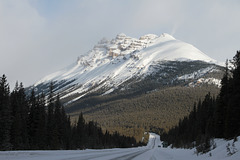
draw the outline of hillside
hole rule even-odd
[[[189,87],[182,87],[178,86],[174,87],[168,87],[159,91],[143,94],[130,98],[126,97],[122,98],[115,95],[101,96],[96,96],[84,99],[70,105],[65,110],[71,115],[74,120],[81,111],[87,120],[94,120],[98,122],[103,128],[106,128],[111,131],[117,130],[121,133],[129,135],[134,135],[133,132],[143,131],[145,130],[160,131],[167,130],[178,123],[179,119],[184,117],[188,115],[193,108],[194,103],[203,98],[209,91],[213,94],[217,95],[219,88],[209,85],[210,86],[205,86],[193,88]]]

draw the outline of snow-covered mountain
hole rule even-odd
[[[124,34],[120,34],[110,41],[105,39],[103,39],[96,45],[84,56],[80,56],[75,63],[61,70],[47,76],[37,82],[34,86],[37,92],[47,92],[48,86],[50,82],[54,82],[55,86],[55,91],[59,93],[62,99],[68,99],[68,103],[75,101],[91,93],[97,92],[101,95],[109,94],[117,90],[122,91],[129,89],[129,83],[138,82],[147,78],[153,79],[154,74],[157,80],[164,84],[176,83],[178,81],[182,81],[195,80],[193,81],[189,82],[189,86],[195,86],[195,84],[206,83],[219,85],[220,81],[214,77],[203,77],[207,74],[219,71],[219,63],[196,48],[194,46],[176,39],[168,34],[165,33],[159,36],[151,34],[145,35],[138,39],[127,36]]]

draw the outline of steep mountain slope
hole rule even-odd
[[[143,79],[149,75],[158,72],[160,68],[163,73],[159,76],[168,77],[164,71],[164,70],[177,68],[179,66],[170,67],[168,62],[184,62],[199,61],[216,64],[217,62],[206,55],[191,45],[178,40],[167,34],[163,34],[159,37],[151,34],[140,37],[140,39],[132,38],[120,33],[116,38],[110,41],[104,39],[99,42],[86,56],[82,56],[78,58],[77,62],[57,72],[47,76],[35,84],[34,86],[39,92],[46,91],[50,82],[54,82],[56,85],[56,91],[60,93],[62,99],[72,96],[74,98],[67,102],[72,102],[77,100],[90,93],[95,92],[101,89],[101,94],[108,94],[118,89],[124,90],[126,88],[119,88],[120,85],[129,80],[139,78]],[[203,75],[208,72],[216,70],[216,66],[206,66],[206,68],[201,68],[187,75],[178,73],[172,78],[182,80],[191,78],[191,74],[195,75],[199,73]]]
[[[110,41],[103,39],[96,45],[84,56],[79,57],[77,62],[59,71],[45,77],[28,89],[28,93],[34,87],[37,93],[48,93],[49,84],[53,82],[55,87],[54,91],[59,94],[68,112],[74,120],[76,113],[83,112],[87,120],[97,120],[105,129],[122,131],[131,135],[142,129],[161,128],[167,130],[178,122],[178,120],[189,113],[193,106],[194,102],[203,97],[206,93],[211,92],[216,96],[218,92],[223,72],[223,67],[215,60],[209,57],[193,46],[174,38],[170,35],[165,33],[160,36],[150,34],[143,36],[138,39],[132,38],[122,34],[117,35],[114,39]]]

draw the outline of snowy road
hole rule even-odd
[[[151,133],[148,145],[144,147],[135,148],[117,149],[90,150],[75,150],[65,151],[67,150],[59,151],[0,151],[0,160],[189,160],[187,159],[196,160],[204,160],[208,159],[213,160],[239,160],[240,155],[239,151],[231,157],[227,155],[226,151],[226,147],[227,143],[232,143],[232,141],[225,141],[220,139],[216,140],[217,145],[218,147],[211,152],[212,156],[211,157],[207,154],[197,156],[194,152],[194,149],[190,150],[191,149],[175,149],[158,147],[161,143],[159,135]],[[235,144],[237,152],[240,149],[240,142],[239,141]]]
[[[156,158],[154,155],[157,149],[158,150],[159,150],[158,145],[160,145],[160,139],[158,135],[151,133],[148,145],[144,147],[132,148],[120,149],[116,149],[94,150],[87,150],[81,151],[83,150],[75,151],[14,151],[0,152],[0,160],[41,160],[45,159],[54,160],[137,160],[141,159],[148,160],[155,160]]]

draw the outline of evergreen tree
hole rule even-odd
[[[61,109],[61,110],[63,122],[63,128],[62,126],[63,130],[62,129],[63,133],[63,138],[62,136],[63,140],[61,141],[63,141],[63,145],[65,149],[71,149],[72,145],[71,141],[72,129],[71,125],[70,116],[67,116],[65,112],[63,105]]]
[[[29,135],[30,147],[33,149],[39,149],[38,146],[37,139],[39,138],[37,137],[38,129],[39,119],[37,106],[39,105],[38,102],[38,97],[37,99],[35,94],[34,87],[31,92],[31,94],[29,100],[29,105],[30,109],[28,125],[29,125]]]
[[[88,148],[97,148],[98,142],[98,137],[99,139],[98,134],[97,128],[98,129],[97,125],[94,121],[90,121],[87,126],[87,130],[88,142]]]
[[[46,137],[46,121],[45,102],[45,97],[43,93],[40,97],[39,94],[36,98],[35,93],[33,88],[29,101],[30,110],[29,119],[29,138],[31,149],[46,149],[47,140]]]
[[[54,141],[55,145],[54,143],[56,149],[62,148],[63,143],[62,139],[63,141],[63,122],[61,110],[61,105],[59,97],[59,95],[58,95],[55,102],[54,107],[54,116],[53,121],[54,125],[53,123],[54,129],[54,136],[56,136],[55,143]]]
[[[77,134],[76,135],[76,147],[82,149],[86,147],[85,145],[86,143],[87,134],[86,129],[85,120],[84,120],[82,112],[79,115],[79,116],[76,129]]]
[[[225,128],[226,113],[228,104],[229,94],[229,81],[230,77],[229,72],[228,59],[226,62],[225,71],[224,75],[221,81],[221,87],[219,95],[217,99],[217,107],[216,109],[214,121],[215,121],[215,129],[216,135],[214,135],[218,138],[223,138],[224,136],[225,130],[226,126]]]
[[[238,135],[240,135],[240,51],[237,51],[237,52],[233,59],[233,63],[234,67],[232,71],[232,78],[230,78],[229,82],[230,88],[229,86],[230,90],[228,93],[229,95],[228,100],[228,104],[226,112],[225,129],[225,137],[228,138],[233,138]]]
[[[49,149],[59,149],[60,143],[59,145],[58,133],[56,125],[57,122],[55,122],[54,109],[55,108],[54,101],[53,85],[52,81],[49,87],[48,105],[47,108],[48,108],[47,119],[47,140]]]
[[[0,76],[0,149],[3,150],[10,150],[12,147],[12,145],[10,141],[11,120],[11,113],[9,96],[10,92],[9,86],[7,82],[6,76],[4,74],[1,78]]]
[[[39,96],[38,97],[37,109],[38,115],[38,127],[36,135],[37,139],[38,148],[41,149],[45,149],[46,147],[47,141],[46,136],[47,138],[47,124],[46,120],[47,122],[45,107],[45,95],[43,93]]]
[[[68,132],[67,129],[71,129],[70,124],[67,117],[64,109],[60,101],[60,99],[59,95],[58,95],[55,102],[55,110],[54,114],[55,120],[54,120],[57,131],[56,132],[58,137],[58,141],[57,143],[59,144],[59,148],[69,148],[70,139],[67,137],[70,136],[69,130]]]
[[[20,83],[19,87],[17,82],[15,88],[11,94],[10,99],[11,103],[12,115],[11,137],[11,142],[13,146],[13,149],[25,149],[29,148],[28,133],[27,129],[28,125],[28,111],[29,111],[25,93],[22,83]]]

